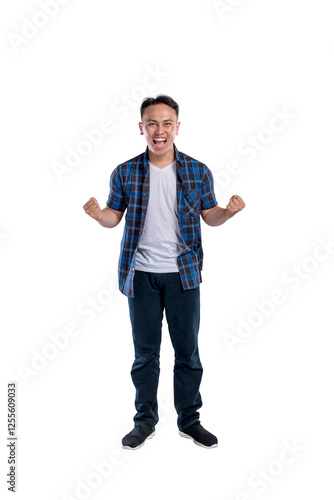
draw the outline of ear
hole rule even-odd
[[[142,134],[143,136],[143,127],[142,122],[139,122],[138,124],[139,126],[141,136]]]
[[[180,124],[181,126],[181,122],[177,122],[176,131],[176,135],[178,135]]]

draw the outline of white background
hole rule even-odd
[[[127,1],[123,2],[65,0],[54,15],[41,14],[43,1],[21,1],[1,3],[1,182],[0,186],[1,331],[1,495],[7,492],[7,382],[14,380],[17,385],[17,499],[132,498],[239,500],[297,498],[328,498],[333,495],[332,308],[334,258],[333,247],[333,45],[331,1],[264,0],[222,1],[219,9],[212,0]],[[217,202],[224,208],[233,194],[241,195],[247,207],[221,227],[208,227],[202,222],[204,261],[201,289],[200,353],[203,367],[201,423],[219,438],[219,447],[208,451],[178,436],[173,399],[173,352],[164,320],[159,393],[160,418],[155,437],[136,452],[121,449],[121,438],[133,428],[134,390],[130,376],[133,350],[127,299],[117,288],[118,257],[125,219],[116,229],[104,229],[84,213],[83,204],[93,195],[104,206],[108,196],[110,174],[118,164],[145,151],[146,144],[137,127],[141,98],[167,92],[180,104],[180,132],[175,143],[179,150],[207,164],[214,174]],[[67,152],[85,139],[83,130],[92,131],[105,119],[111,120],[115,128],[63,175],[56,174],[55,161],[64,165]],[[268,130],[277,111],[288,116],[278,132]],[[114,467],[104,479],[93,466],[114,459]],[[256,136],[261,148],[245,155],[245,144]],[[57,349],[50,336],[58,334],[68,344]],[[227,177],[228,164],[235,161],[239,172]],[[70,337],[64,333],[71,323],[77,334]],[[259,312],[256,302],[266,304],[267,314]],[[284,450],[288,443],[296,448],[294,454]],[[155,79],[147,76],[152,71],[161,74]],[[319,241],[330,242],[319,251]],[[272,303],[275,292],[282,303]],[[99,310],[93,310],[92,297]]]

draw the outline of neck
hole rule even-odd
[[[168,151],[165,155],[161,156],[160,155],[156,155],[149,150],[148,153],[148,158],[151,163],[160,168],[166,167],[167,166],[171,164],[175,160],[175,156],[174,147],[172,150]]]

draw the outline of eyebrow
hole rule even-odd
[[[151,122],[158,123],[158,122],[157,120],[149,119],[148,118],[147,122]],[[171,122],[174,120],[172,119],[165,119],[167,120],[163,120],[163,122]]]

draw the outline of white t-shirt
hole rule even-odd
[[[148,206],[144,228],[137,248],[135,269],[150,272],[178,272],[177,258],[184,250],[185,244],[180,233],[177,214],[176,161],[163,168],[159,168],[149,162],[150,170],[150,189]]]

